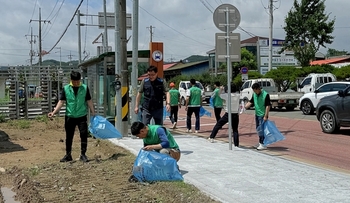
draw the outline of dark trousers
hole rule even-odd
[[[233,135],[234,146],[239,146],[239,137],[238,130],[239,118],[238,113],[231,113],[232,124],[231,124]],[[214,139],[216,136],[218,132],[222,127],[223,126],[227,123],[228,123],[228,114],[226,111],[225,113],[221,118],[216,124],[214,127],[210,136],[210,138]]]
[[[84,156],[87,150],[88,128],[87,123],[87,116],[85,116],[77,118],[72,118],[65,116],[65,121],[66,141],[66,155],[71,154],[72,148],[73,139],[76,126],[78,126],[79,132],[80,132],[81,146],[81,154]]]
[[[259,126],[261,126],[264,121],[264,117],[262,116],[257,116],[255,115],[256,126],[256,130]],[[263,133],[258,134],[259,138],[259,143],[263,144],[264,142],[264,134],[262,130],[261,132]]]
[[[163,125],[163,108],[158,108],[160,109],[155,109],[151,110],[145,109],[142,110],[142,120],[145,125],[146,125],[150,124],[151,119],[153,118],[155,123],[155,125]]]
[[[187,129],[191,130],[191,119],[193,112],[195,115],[195,130],[199,130],[200,128],[200,117],[199,115],[200,111],[200,107],[188,107],[187,112],[187,116],[186,123]]]
[[[176,106],[171,106],[169,119],[170,119],[172,123],[173,125],[173,123],[178,121],[178,112],[179,108],[177,104]]]
[[[221,117],[221,113],[222,109],[221,107],[217,108],[218,107],[214,107],[214,112],[217,123],[219,121]]]

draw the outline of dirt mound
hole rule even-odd
[[[0,141],[0,168],[6,169],[6,172],[0,172],[0,184],[4,187],[11,188],[16,194],[16,200],[25,203],[27,202],[34,203],[38,202],[43,203],[78,202],[76,203],[98,202],[216,202],[191,185],[186,184],[183,182],[158,182],[151,184],[130,183],[128,180],[131,175],[131,169],[136,156],[122,148],[114,145],[108,141],[89,138],[87,154],[89,158],[90,162],[86,163],[79,161],[80,149],[80,142],[78,130],[76,133],[73,144],[73,152],[72,150],[73,161],[66,163],[60,163],[59,161],[65,153],[65,145],[64,141],[65,137],[62,120],[46,121],[30,121],[30,123],[1,123],[0,128],[6,132],[9,136],[9,141]]]

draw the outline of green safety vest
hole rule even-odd
[[[254,102],[255,114],[258,116],[264,116],[265,114],[266,108],[265,103],[266,95],[268,94],[265,90],[261,90],[260,96],[259,94],[258,96],[255,92],[253,95]]]
[[[214,103],[213,105],[218,108],[223,107],[223,100],[220,96],[219,93],[220,95],[220,88],[216,88],[214,91],[214,95],[215,95],[214,99]]]
[[[190,91],[190,95],[189,102],[188,106],[193,107],[199,107],[201,104],[202,95],[201,94],[201,89],[195,86],[193,86],[188,90]]]
[[[69,84],[64,86],[64,89],[66,97],[66,116],[74,118],[78,118],[87,115],[87,104],[86,99],[87,87],[84,83],[79,87],[77,95],[74,94],[74,92],[73,87]]]
[[[170,105],[173,106],[177,106],[179,103],[179,98],[180,94],[178,90],[176,89],[171,89],[170,91],[169,89],[170,99]]]
[[[163,126],[157,125],[148,125],[148,132],[146,138],[143,138],[143,141],[145,145],[149,145],[160,144],[161,142],[157,134],[157,129]],[[170,147],[169,148],[175,149],[179,149],[179,147],[171,134],[167,129],[163,127],[165,129],[166,133],[169,143]]]

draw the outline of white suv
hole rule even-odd
[[[350,85],[350,82],[344,82],[331,82],[324,84],[318,88],[313,92],[307,93],[302,96],[299,101],[299,107],[303,114],[308,115],[314,113],[315,109],[321,98],[328,96],[337,94],[339,90],[343,90],[348,86]]]
[[[191,87],[190,82],[191,81],[180,81],[179,86],[180,98],[181,105],[184,106],[186,102],[187,91],[189,91],[188,89]],[[198,81],[196,81],[196,86],[201,89],[202,93],[201,92],[202,96],[202,100],[205,100],[204,89],[203,85]]]

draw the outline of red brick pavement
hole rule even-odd
[[[348,135],[340,134],[326,134],[322,132],[318,121],[314,121],[301,119],[292,119],[281,117],[271,116],[270,120],[274,121],[281,132],[285,135],[286,139],[268,146],[268,150],[262,152],[267,153],[272,155],[304,162],[345,172],[350,174],[350,160],[348,156],[350,153],[350,138],[349,133],[345,131]],[[244,148],[251,148],[258,143],[258,137],[255,128],[255,120],[254,115],[246,114],[241,114],[239,124],[240,146]],[[208,138],[216,122],[212,109],[212,117],[203,116],[200,120],[200,129],[198,134],[192,134],[194,135]],[[185,133],[186,129],[186,111],[182,107],[179,112],[179,118],[176,130],[173,131],[180,133]],[[216,139],[228,142],[228,127],[227,123],[221,131],[217,134]],[[169,128],[172,126],[170,121],[168,118],[164,121],[164,125]],[[193,114],[192,119],[192,128],[194,131],[194,125],[195,119]]]

